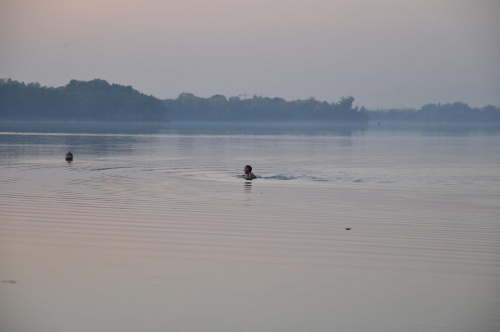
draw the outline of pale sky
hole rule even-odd
[[[500,0],[198,0],[0,0],[0,77],[50,86],[66,85],[71,79],[84,80],[100,78],[112,83],[132,86],[141,92],[160,98],[176,98],[181,92],[190,92],[203,97],[219,94],[234,96],[246,93],[292,100],[313,97],[322,101],[338,101],[341,96],[355,96],[355,105],[371,109],[409,107],[418,108],[427,103],[465,102],[479,108],[489,104],[500,106]]]

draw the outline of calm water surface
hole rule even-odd
[[[399,129],[388,126],[362,128],[222,126],[127,125],[123,126],[39,124],[20,126],[3,124],[0,131],[0,331],[187,331],[191,332],[390,331],[500,331],[500,135],[498,131],[442,127],[435,128]],[[251,164],[258,179],[246,182],[241,176],[244,164]],[[64,154],[71,149],[76,159],[71,163],[64,162]]]

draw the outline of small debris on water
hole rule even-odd
[[[7,283],[14,284],[18,282],[15,280],[4,280],[0,282],[3,283]]]
[[[344,228],[349,231],[350,230],[352,229],[349,227],[348,228]]]

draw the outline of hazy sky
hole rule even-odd
[[[173,0],[0,0],[0,77],[50,86],[66,85],[71,79],[86,80],[101,78],[109,82],[132,86],[142,92],[161,98],[175,98],[179,93],[190,92],[203,97],[219,94],[234,96],[245,93],[284,98],[288,100],[313,97],[331,102],[349,94],[356,98],[355,105],[371,108],[412,107],[418,108],[427,103],[463,101],[473,106],[500,105],[500,0]]]

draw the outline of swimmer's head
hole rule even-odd
[[[244,168],[244,170],[245,174],[250,173],[252,171],[252,167],[250,165],[246,165]]]

